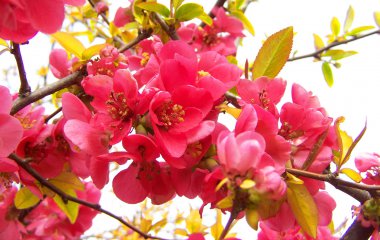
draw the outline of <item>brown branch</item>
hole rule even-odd
[[[180,39],[176,31],[175,30],[174,26],[169,26],[157,13],[153,12],[152,11],[151,16],[155,22],[157,22],[161,27],[168,35],[172,40],[178,40]]]
[[[153,30],[151,29],[145,29],[141,30],[136,38],[132,41],[127,44],[126,44],[122,46],[118,49],[119,52],[123,52],[133,47],[143,40],[150,37],[153,32]]]
[[[111,24],[110,23],[105,14],[103,13],[98,14],[101,16],[104,22],[106,22],[107,25]],[[95,3],[91,0],[88,0],[88,1],[93,8],[95,9],[96,7]]]
[[[13,115],[26,106],[51,94],[65,88],[75,84],[79,83],[86,74],[86,70],[84,67],[83,69],[73,73],[67,76],[66,77],[46,86],[38,89],[33,92],[28,96],[24,98],[18,98],[13,104],[10,114]]]
[[[327,136],[329,131],[329,126],[318,138],[316,143],[313,146],[307,158],[302,166],[303,171],[304,170],[307,170],[312,164],[315,160],[320,151],[321,148]]]
[[[372,226],[368,227],[363,227],[361,223],[355,220],[344,234],[340,239],[343,240],[350,240],[367,239],[371,236],[374,230],[374,229]]]
[[[25,70],[21,53],[20,47],[18,43],[12,42],[12,48],[11,52],[14,56],[17,64],[19,75],[20,80],[19,97],[22,98],[26,97],[31,94],[31,89],[28,82],[26,75],[26,71]]]
[[[362,39],[369,36],[377,34],[380,34],[380,29],[377,30],[370,33],[354,37],[350,39],[348,39],[344,41],[334,42],[330,44],[325,47],[318,50],[312,53],[292,58],[290,58],[286,61],[290,61],[289,62],[307,58],[312,57],[317,58],[319,59],[321,53],[337,46],[349,43],[357,40]]]
[[[292,174],[297,176],[301,176],[317,180],[324,181],[329,183],[338,189],[343,188],[344,186],[345,191],[343,192],[348,193],[349,189],[363,190],[362,191],[362,195],[361,195],[360,199],[356,199],[361,202],[365,199],[366,200],[368,200],[371,196],[367,193],[370,192],[374,192],[380,190],[380,186],[378,185],[368,185],[351,182],[346,181],[335,177],[334,175],[328,174],[319,174],[302,170],[291,168],[286,168],[286,171]],[[356,195],[359,192],[355,192]],[[363,191],[366,191],[365,194]]]
[[[226,92],[224,96],[226,100],[226,102],[227,100],[229,104],[230,103],[235,107],[239,109],[241,109],[241,107],[236,96],[228,92]]]
[[[145,239],[153,239],[166,240],[166,239],[149,235],[143,232],[126,221],[122,218],[104,209],[98,204],[85,201],[67,194],[45,179],[35,170],[24,160],[15,154],[12,154],[7,157],[13,160],[23,169],[39,182],[42,186],[46,187],[52,191],[60,196],[64,203],[66,203],[69,201],[74,202],[95,210],[105,214],[115,219],[135,232],[136,232]]]
[[[53,113],[46,117],[44,122],[47,123],[55,116],[62,111],[62,107],[60,107],[56,109]]]

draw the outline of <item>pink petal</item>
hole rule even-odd
[[[85,4],[86,0],[63,0],[65,4],[71,5],[74,6],[80,6],[84,4]]]
[[[12,97],[10,93],[8,88],[3,86],[0,86],[0,97],[1,101],[0,108],[0,114],[9,114],[10,111],[12,106]]]
[[[136,161],[140,161],[145,160],[149,162],[154,160],[158,158],[160,155],[157,147],[153,140],[143,135],[137,134],[133,134],[135,135],[130,135],[125,137],[123,140],[123,146],[127,152],[128,151],[131,154],[138,156],[138,158],[132,158]]]
[[[15,150],[21,139],[23,134],[23,129],[19,121],[15,118],[9,115],[5,114],[0,114],[0,157],[5,157],[7,156]]]
[[[188,144],[193,143],[202,139],[203,139],[208,136],[214,131],[215,127],[215,122],[210,120],[209,120],[201,122],[197,127],[196,127],[186,132],[186,135]]]
[[[177,134],[172,134],[164,130],[159,130],[154,124],[154,128],[155,136],[158,142],[161,143],[162,147],[173,157],[179,157],[183,155],[184,154],[187,147],[187,142],[186,137],[183,133]]]
[[[113,180],[113,190],[116,196],[123,201],[129,204],[133,204],[142,202],[148,195],[148,191],[144,187],[139,179],[137,179],[137,175],[139,170],[138,167],[131,166],[117,174]]]
[[[66,119],[76,119],[85,122],[89,122],[91,118],[91,113],[89,110],[81,100],[73,94],[71,93],[64,93],[62,96],[62,111]]]
[[[65,50],[61,49],[56,49],[52,50],[49,56],[49,61],[50,65],[49,67],[51,71],[55,77],[60,79],[68,75],[69,73],[68,67],[69,68],[70,67],[68,61],[68,56]]]
[[[251,105],[245,105],[238,119],[237,120],[235,128],[235,134],[237,135],[245,131],[254,131],[256,127],[258,120],[258,118],[255,110],[253,106]]]

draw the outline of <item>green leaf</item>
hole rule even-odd
[[[204,13],[204,10],[202,6],[198,4],[192,3],[187,3],[182,5],[176,10],[175,14],[175,18],[179,21],[182,22],[191,20],[200,16]]]
[[[147,10],[153,12],[155,12],[165,17],[169,17],[170,13],[170,11],[165,5],[155,2],[143,2],[136,5],[136,6],[142,9]]]
[[[206,13],[202,13],[201,15],[197,17],[199,19],[207,25],[210,26],[213,24],[213,19],[207,14]]]
[[[255,209],[247,209],[245,214],[246,220],[248,224],[252,229],[257,230],[258,228],[258,224],[260,217],[258,211]]]
[[[339,21],[338,18],[334,17],[333,17],[331,21],[331,24],[330,25],[332,33],[335,37],[339,35],[341,26]]]
[[[305,185],[289,183],[288,181],[287,196],[287,200],[292,211],[299,225],[301,226],[302,230],[315,239],[317,234],[318,220],[318,209],[315,203],[313,198],[310,194]]]
[[[366,31],[376,28],[373,26],[359,26],[361,27],[357,27],[353,29],[345,35],[350,36],[356,36],[365,31]]]
[[[27,187],[22,187],[16,194],[14,200],[14,204],[17,209],[26,209],[35,206],[40,200],[37,196],[32,193]]]
[[[243,5],[245,2],[245,0],[236,0],[235,3],[235,5],[236,9],[240,9]]]
[[[100,50],[101,50],[107,45],[105,44],[97,44],[95,45],[94,45],[86,49],[82,52],[82,58],[80,59],[84,60],[88,60],[92,57],[98,54],[99,54]]]
[[[314,40],[314,46],[316,50],[320,49],[324,47],[325,47],[325,45],[323,41],[319,35],[315,34],[313,34]]]
[[[327,57],[331,57],[332,60],[338,60],[357,54],[357,52],[356,51],[352,51],[336,50],[329,50],[322,54],[322,56]]]
[[[344,25],[344,32],[348,32],[348,31],[352,25],[352,23],[354,19],[354,14],[355,16],[354,9],[353,10],[352,6],[349,6],[348,11],[347,9],[346,17]]]
[[[72,190],[84,190],[84,185],[80,179],[74,174],[70,172],[62,172],[60,175],[52,179],[49,179],[48,181],[63,191]]]
[[[57,205],[65,214],[68,218],[71,224],[75,223],[76,220],[78,216],[79,210],[79,204],[71,201],[69,201],[66,203],[63,201],[61,197],[57,194],[56,194],[53,199],[54,201]],[[73,197],[77,197],[75,191],[73,190],[66,190],[65,193]]]
[[[178,7],[185,1],[183,0],[172,0],[173,4],[173,6],[175,10],[179,8]]]
[[[374,18],[376,23],[379,28],[380,28],[380,12],[374,12]]]
[[[356,182],[359,183],[362,181],[362,178],[360,174],[354,170],[349,168],[343,168],[339,171],[344,174],[351,179]]]
[[[231,15],[235,17],[240,20],[243,24],[244,28],[253,36],[255,35],[255,32],[253,27],[250,21],[249,20],[242,11],[231,11]]]
[[[265,41],[258,54],[254,62],[252,71],[253,79],[255,79],[262,76],[266,76],[270,78],[275,78],[281,70],[285,64],[288,58],[292,48],[293,40],[293,27],[288,27],[272,35]]]
[[[75,55],[76,57],[81,58],[82,56],[82,54],[85,49],[84,45],[76,38],[72,35],[70,33],[64,32],[57,32],[51,35],[66,51]]]
[[[334,83],[333,74],[330,66],[328,62],[323,62],[322,66],[322,70],[325,80],[329,87],[332,87],[333,83]]]
[[[338,171],[344,163],[343,160],[348,153],[351,145],[352,145],[353,141],[352,137],[348,135],[346,131],[342,130],[340,127],[341,123],[343,123],[345,119],[344,117],[338,117],[335,121],[334,126],[335,132],[337,136],[338,148],[338,152],[334,152],[334,162],[337,166]]]

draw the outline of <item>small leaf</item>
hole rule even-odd
[[[202,13],[201,15],[197,17],[199,19],[207,25],[210,26],[213,24],[213,19],[207,14],[206,13]]]
[[[82,58],[80,59],[87,60],[88,60],[94,56],[98,54],[99,54],[100,50],[101,50],[107,45],[105,44],[97,44],[95,45],[94,45],[86,49],[82,52]]]
[[[77,39],[75,37],[68,33],[64,32],[57,32],[51,35],[66,51],[75,55],[76,57],[81,58],[82,56],[82,54],[85,49],[84,45]]]
[[[224,103],[220,105],[217,108],[221,111],[223,111],[229,114],[235,118],[236,120],[239,117],[242,110],[240,109],[235,108],[231,107],[230,107],[226,104]]]
[[[351,154],[355,147],[359,142],[365,133],[367,128],[367,122],[366,120],[365,125],[359,134],[352,143],[349,147],[344,157],[341,161],[341,162],[339,166],[341,166],[347,162],[350,158]]]
[[[173,1],[173,5],[174,9],[178,9],[178,7],[185,1],[183,0],[173,0],[172,3]]]
[[[220,210],[219,209],[215,210],[217,211],[216,221],[214,225],[211,226],[211,235],[212,235],[214,239],[219,239],[221,234],[222,233],[224,228],[222,224],[222,215]]]
[[[281,206],[283,202],[283,200],[276,200],[266,199],[262,201],[261,200],[257,209],[257,210],[260,216],[260,219],[263,220],[270,218],[276,215],[280,209]]]
[[[7,42],[3,39],[0,38],[0,45],[5,47],[8,48],[9,48],[9,46]]]
[[[186,219],[186,229],[187,229],[189,233],[195,233],[202,232],[202,220],[201,218],[198,210],[192,209],[190,212],[189,216]]]
[[[292,211],[299,225],[301,226],[302,230],[315,239],[317,234],[318,220],[318,209],[315,203],[313,198],[305,186],[306,185],[294,184],[287,182],[288,186],[287,191],[287,200]]]
[[[70,172],[62,172],[60,175],[52,179],[49,179],[48,181],[63,191],[70,190],[84,190],[84,185],[78,177],[74,174]]]
[[[339,18],[333,17],[331,21],[331,24],[330,25],[333,36],[335,37],[339,35],[341,26],[339,20],[337,19]]]
[[[204,13],[204,10],[202,6],[198,4],[192,3],[187,3],[182,5],[176,10],[175,14],[175,18],[179,21],[181,22],[188,21],[190,20],[198,17]]]
[[[71,201],[69,201],[66,203],[64,203],[61,197],[57,194],[58,195],[55,195],[53,199],[54,201],[57,205],[65,214],[68,218],[70,223],[74,224],[78,216],[79,210],[79,204]],[[70,189],[71,190],[65,190],[65,193],[73,197],[76,197],[76,194],[74,190]]]
[[[352,25],[352,23],[354,19],[354,14],[355,16],[354,9],[353,10],[352,6],[349,6],[348,11],[347,9],[346,17],[344,25],[344,32],[348,32],[348,31]]]
[[[158,232],[163,228],[165,227],[167,223],[167,219],[161,219],[161,220],[157,222],[152,225],[151,230],[153,230],[157,233]]]
[[[177,228],[174,230],[174,234],[176,235],[187,236],[189,235],[187,231],[185,229],[181,229]]]
[[[236,0],[235,3],[235,7],[236,9],[240,9],[243,5],[245,2],[245,0]]]
[[[145,217],[146,218],[142,218],[141,221],[140,226],[140,230],[145,233],[147,233],[151,230],[152,224],[152,219],[148,219]]]
[[[337,136],[338,146],[338,151],[335,155],[334,157],[334,161],[337,166],[338,171],[343,164],[343,160],[347,154],[349,150],[349,149],[353,142],[352,137],[349,136],[346,131],[341,130],[340,125],[340,124],[344,122],[345,118],[343,117],[339,117],[335,120],[334,129],[335,127],[335,132]]]
[[[247,209],[245,214],[246,220],[248,224],[252,229],[257,230],[258,228],[258,224],[260,217],[257,210],[255,209]]]
[[[374,18],[377,26],[380,28],[380,12],[374,12]]]
[[[353,29],[345,35],[350,36],[356,36],[365,31],[366,31],[376,28],[373,26],[359,26],[361,27],[357,27]]]
[[[315,34],[313,34],[314,40],[314,46],[316,50],[320,49],[324,47],[325,47],[325,45],[323,41],[319,35]]]
[[[19,189],[15,196],[14,200],[14,204],[17,209],[26,209],[35,206],[40,200],[37,196],[32,193],[27,187],[21,187],[23,188]]]
[[[270,78],[275,78],[281,70],[285,64],[290,54],[293,42],[293,27],[288,27],[270,36],[264,43],[255,59],[253,66],[252,75],[253,73],[253,79],[255,79],[262,76],[266,76]]]
[[[327,57],[331,57],[331,60],[335,60],[334,61],[342,59],[356,54],[358,53],[355,51],[354,51],[334,50],[336,49],[332,50],[329,50],[322,54],[322,56]]]
[[[362,178],[360,174],[354,170],[349,168],[343,168],[339,171],[344,174],[351,179],[356,182],[359,183],[362,181]]]
[[[333,74],[330,66],[328,62],[323,62],[322,66],[322,70],[325,80],[329,87],[331,87],[332,86],[334,82],[333,78]]]
[[[286,173],[287,177],[286,181],[287,183],[296,184],[304,184],[304,181],[298,178],[292,174],[291,174],[288,172]]]
[[[219,201],[216,205],[218,208],[223,209],[229,208],[233,206],[233,196],[229,195],[228,196]]]
[[[253,27],[250,21],[249,20],[242,11],[231,11],[231,15],[235,17],[241,21],[245,29],[253,36],[255,35],[255,32]]]
[[[155,2],[143,2],[136,5],[136,6],[142,9],[147,10],[153,12],[155,12],[165,17],[169,17],[170,13],[170,11],[165,5]]]

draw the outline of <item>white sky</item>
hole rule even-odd
[[[286,96],[289,100],[291,84],[297,82],[318,96],[322,104],[332,117],[345,116],[347,120],[342,127],[351,135],[355,137],[363,127],[366,117],[368,121],[367,131],[353,155],[359,152],[380,152],[378,139],[380,135],[380,110],[379,106],[380,100],[380,63],[378,59],[380,55],[380,41],[379,36],[372,36],[338,48],[342,49],[359,51],[359,54],[341,61],[342,65],[340,69],[333,69],[335,82],[333,87],[329,88],[324,81],[321,69],[321,63],[314,63],[311,58],[287,63],[278,76],[288,81],[288,87]],[[373,18],[373,11],[380,11],[380,0],[320,0],[316,1],[298,0],[260,0],[251,4],[246,13],[255,28],[256,36],[245,39],[242,49],[238,54],[239,59],[246,59],[253,61],[265,37],[286,27],[293,26],[296,33],[294,41],[293,50],[297,50],[299,55],[310,53],[314,50],[312,34],[316,33],[323,37],[330,33],[330,22],[332,17],[336,15],[343,25],[347,8],[351,5],[355,11],[355,19],[353,23],[353,27],[365,25],[375,25]],[[22,47],[23,55],[28,76],[31,82],[36,77],[34,74],[37,69],[48,62],[49,40],[43,35],[30,41],[29,47]],[[346,217],[351,218],[351,204],[357,204],[344,194],[334,192],[338,206],[334,214],[334,220],[337,227]],[[130,210],[124,210],[120,213],[120,208],[123,204],[107,195],[101,202],[103,207],[117,213],[126,214]],[[96,232],[108,229],[117,222],[103,215],[95,221],[93,231]],[[237,228],[233,228],[234,232],[238,231],[241,238],[245,239],[248,234],[252,237],[253,231],[243,223]],[[0,70],[9,67],[11,57],[7,53],[0,56]],[[207,12],[215,1],[198,1],[187,1],[202,3]],[[18,87],[18,81],[16,76],[11,87],[16,91]],[[124,0],[115,1],[109,0],[115,5],[128,3],[128,1]]]

